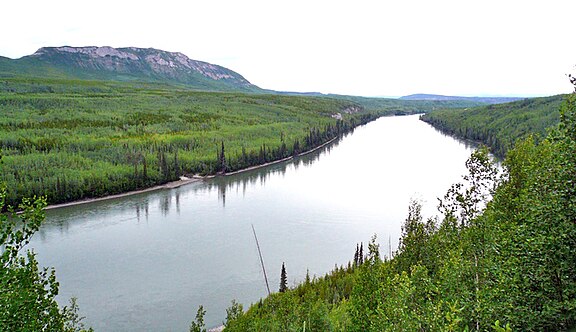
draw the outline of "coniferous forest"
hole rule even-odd
[[[462,138],[480,142],[491,147],[491,152],[499,157],[504,157],[507,151],[511,149],[517,141],[531,135],[538,141],[546,137],[547,130],[559,123],[559,108],[566,96],[562,95],[547,97],[526,99],[509,103],[470,108],[446,109],[425,114],[421,119],[448,134]]]

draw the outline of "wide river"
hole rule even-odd
[[[60,284],[59,302],[64,305],[70,297],[76,297],[86,324],[98,331],[187,331],[199,305],[207,309],[206,322],[208,327],[221,325],[231,300],[235,299],[247,306],[267,294],[251,224],[256,230],[272,292],[277,291],[282,263],[286,264],[289,286],[293,286],[304,279],[307,271],[313,276],[321,276],[333,269],[335,264],[344,265],[353,259],[357,243],[364,242],[364,248],[373,234],[377,234],[382,256],[395,250],[411,198],[422,200],[424,216],[436,215],[437,197],[442,197],[450,185],[461,180],[471,148],[463,143],[440,133],[414,116],[381,118],[357,129],[353,133],[326,147],[295,160],[239,174],[207,180],[172,189],[47,211],[47,220],[31,243],[42,265],[54,267]]]

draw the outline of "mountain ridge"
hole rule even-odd
[[[0,75],[12,74],[48,77],[61,77],[83,79],[96,79],[120,81],[147,81],[176,84],[202,90],[259,92],[260,88],[252,84],[240,74],[224,67],[206,62],[192,59],[180,52],[172,52],[151,48],[124,47],[120,48],[115,48],[108,46],[85,46],[81,47],[65,46],[58,47],[42,47],[33,54],[16,59],[0,57]]]

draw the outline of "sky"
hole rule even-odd
[[[1,7],[3,14],[0,23],[0,55],[12,58],[28,55],[45,46],[77,46],[148,47],[183,53],[193,59],[217,64],[238,72],[251,82],[263,88],[284,91],[315,92],[365,96],[399,96],[417,93],[472,96],[540,96],[567,93],[572,90],[566,75],[576,71],[576,49],[574,24],[576,0],[519,0],[378,0],[374,1],[272,0],[135,1],[121,0],[78,1],[74,0],[5,0]]]

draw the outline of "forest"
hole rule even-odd
[[[566,96],[562,95],[547,97],[526,99],[509,103],[483,106],[471,108],[448,109],[431,112],[421,117],[421,119],[447,134],[483,143],[491,148],[491,152],[502,158],[514,145],[517,141],[531,135],[538,141],[546,137],[547,129],[556,125],[559,120],[558,109]]]
[[[227,311],[225,331],[541,331],[571,331],[576,325],[576,191],[574,184],[576,177],[576,94],[572,94],[563,102],[557,115],[559,122],[538,144],[533,136],[519,140],[508,152],[501,172],[485,146],[474,152],[467,162],[468,173],[461,182],[453,185],[439,203],[440,218],[422,216],[420,202],[414,201],[408,207],[398,250],[383,257],[375,235],[368,244],[366,254],[354,253],[354,259],[346,266],[337,266],[326,276],[306,280],[297,287],[276,293],[254,304],[244,312],[244,308],[234,301]],[[202,307],[191,325],[190,331],[202,331]]]
[[[357,109],[358,105],[335,99],[187,91],[159,85],[136,85],[82,81],[70,82],[52,81],[9,80],[4,82],[4,90],[0,95],[0,146],[3,152],[1,180],[11,189],[6,198],[7,204],[15,205],[24,197],[46,195],[49,204],[108,195],[148,187],[178,179],[182,175],[204,175],[236,170],[289,156],[317,146],[373,118],[376,113],[346,114],[347,109]],[[335,119],[332,115],[342,112],[342,120]]]
[[[48,204],[59,203],[120,193],[145,188],[179,179],[181,175],[210,175],[238,170],[291,156],[311,149],[380,116],[400,112],[407,114],[440,107],[463,107],[462,103],[423,102],[389,100],[375,101],[369,98],[350,100],[343,98],[196,91],[159,83],[137,83],[8,77],[0,80],[0,146],[2,158],[0,181],[10,188],[5,203],[15,206],[25,197],[46,195]]]

